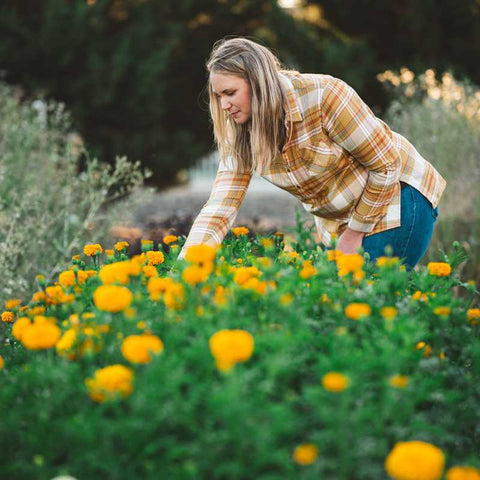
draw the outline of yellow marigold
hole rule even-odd
[[[416,350],[423,350],[423,355],[428,358],[431,354],[431,347],[427,344],[425,342],[421,341],[416,344],[415,347]]]
[[[287,306],[292,303],[293,299],[293,295],[289,293],[286,293],[280,297],[280,301],[281,305],[286,306]]]
[[[32,308],[27,311],[27,314],[33,316],[38,315],[42,315],[44,314],[46,310],[45,307],[41,306],[37,306]]]
[[[307,260],[309,261],[304,261],[302,265],[302,269],[300,270],[299,274],[302,279],[306,279],[310,278],[316,274],[318,272],[316,268],[312,266],[312,265],[311,261]]]
[[[21,304],[21,300],[19,299],[10,299],[5,301],[5,307],[7,310],[11,310],[16,308],[17,307]]]
[[[32,324],[29,318],[27,317],[21,317],[17,319],[12,328],[12,334],[14,338],[20,341],[21,341],[24,332],[26,328],[30,327]]]
[[[288,255],[289,263],[291,263],[295,262],[299,260],[300,256],[297,251],[291,251],[293,252],[288,252]]]
[[[2,356],[0,354],[0,370],[4,368],[4,360]]]
[[[75,328],[70,328],[66,330],[56,344],[56,350],[59,355],[64,355],[71,350],[75,342],[77,336]]]
[[[327,251],[327,260],[330,261],[337,261],[337,260],[343,253],[342,251],[334,249],[331,249]]]
[[[35,292],[32,296],[32,302],[34,303],[38,303],[42,302],[46,300],[46,295],[44,291],[37,291],[39,292]]]
[[[227,302],[227,291],[225,287],[221,286],[217,286],[215,290],[215,294],[213,299],[213,303],[218,306],[222,306],[226,304]]]
[[[212,246],[205,244],[199,245],[194,245],[188,248],[185,255],[185,259],[189,262],[201,266],[213,265],[215,258],[216,252],[216,248]]]
[[[101,268],[98,274],[103,284],[120,283],[124,285],[128,283],[131,276],[135,276],[141,273],[141,266],[135,262],[129,261],[122,261],[106,265]]]
[[[371,309],[369,305],[365,303],[359,303],[353,302],[348,305],[345,309],[345,315],[349,318],[354,320],[358,320],[363,317],[371,315]]]
[[[454,466],[447,471],[446,476],[446,480],[480,480],[480,471],[474,467],[466,466]]]
[[[178,237],[174,235],[167,235],[163,237],[163,241],[166,245],[170,245],[170,244],[178,241]]]
[[[428,271],[430,275],[439,276],[437,277],[442,277],[450,275],[451,271],[451,267],[448,263],[442,262],[429,262],[427,266]]]
[[[257,267],[239,267],[234,270],[234,282],[239,285],[243,285],[246,282],[251,278],[260,276],[261,274]]]
[[[69,287],[75,285],[76,278],[75,276],[75,272],[74,272],[70,270],[66,270],[68,271],[64,271],[59,274],[59,282],[62,287]]]
[[[249,229],[245,227],[242,226],[238,227],[232,228],[232,231],[235,236],[238,237],[242,235],[246,235],[249,233]]]
[[[146,364],[152,360],[152,354],[156,355],[162,352],[164,347],[160,338],[154,335],[144,334],[139,335],[129,335],[123,342],[121,348],[122,353],[126,360],[132,363],[137,363]]]
[[[81,259],[81,255],[77,254],[73,256],[72,257],[72,261],[80,261]]]
[[[389,476],[396,480],[440,480],[444,467],[445,461],[443,453],[439,448],[431,444],[420,441],[410,441],[408,442],[398,442],[388,455],[385,461],[385,468]]]
[[[14,313],[10,311],[5,311],[1,314],[1,318],[2,322],[7,323],[13,323],[14,319]]]
[[[434,308],[433,313],[439,316],[446,316],[450,315],[451,311],[451,308],[449,307],[442,306]]]
[[[315,462],[318,456],[319,450],[317,446],[311,443],[305,443],[307,444],[302,444],[296,447],[293,453],[293,458],[296,463],[302,465],[309,465]]]
[[[183,308],[185,300],[185,291],[183,285],[179,283],[172,283],[168,288],[165,293],[163,299],[165,306],[169,309],[173,310],[177,310]]]
[[[153,277],[149,279],[147,286],[149,292],[150,298],[154,301],[158,301],[166,291],[170,287],[173,282],[171,278],[163,278]]]
[[[389,384],[393,387],[398,388],[402,388],[402,389],[407,387],[409,383],[409,377],[402,375],[394,375],[389,378]]]
[[[146,254],[148,262],[148,265],[153,266],[155,266],[163,263],[164,261],[164,256],[162,252],[158,251],[147,251]]]
[[[344,276],[349,273],[353,273],[357,271],[362,269],[364,262],[363,257],[359,254],[344,254],[339,256],[336,260],[338,271],[339,276]]]
[[[428,297],[426,293],[422,293],[420,290],[416,290],[412,296],[413,301],[414,300],[419,300],[425,302],[429,301],[428,300]]]
[[[329,372],[322,377],[322,387],[329,391],[337,393],[342,391],[346,389],[349,385],[349,381],[347,377],[341,373],[331,371],[333,372]]]
[[[134,376],[133,371],[129,368],[119,364],[115,365],[112,365],[96,371],[93,378],[89,378],[84,381],[89,391],[89,395],[94,401],[102,403],[104,401],[119,397],[125,398],[131,394],[133,390],[132,384]]]
[[[260,243],[261,241],[262,246],[268,249],[268,248],[272,248],[274,245],[274,243],[272,239],[270,238],[261,238]]]
[[[384,267],[391,266],[395,265],[399,263],[399,258],[397,257],[391,257],[381,256],[383,257],[378,257],[376,261],[376,265],[380,267]]]
[[[391,306],[381,307],[380,312],[381,316],[386,320],[390,320],[395,318],[396,317],[398,312],[396,308]]]
[[[112,249],[107,249],[106,248],[105,253],[108,257],[113,257],[115,255],[115,251]]]
[[[222,371],[228,371],[232,369],[236,363],[245,362],[252,356],[254,349],[254,341],[253,337],[248,331],[237,329],[231,330],[220,330],[210,337],[209,344],[211,353],[215,359],[217,368]]]
[[[88,244],[84,246],[84,254],[87,256],[94,256],[103,252],[103,249],[100,244]]]
[[[142,265],[146,263],[147,262],[147,258],[145,254],[145,253],[142,252],[141,254],[135,255],[132,257],[131,258],[131,262],[138,265]]]
[[[264,295],[267,291],[267,283],[259,280],[258,278],[254,277],[252,277],[242,284],[242,288],[252,290],[259,294]]]
[[[472,325],[476,325],[479,323],[480,313],[480,309],[478,308],[472,308],[467,310],[467,319]]]
[[[49,321],[44,317],[35,317],[33,324],[26,326],[21,335],[21,341],[24,347],[31,350],[35,350],[46,349],[54,347],[61,335],[61,331],[59,327]]]
[[[142,271],[143,271],[143,275],[147,278],[157,277],[158,276],[158,272],[155,266],[147,265],[148,266],[143,266]]]
[[[210,274],[210,269],[202,267],[195,265],[191,265],[185,269],[182,273],[182,279],[187,283],[191,285],[195,285],[199,283],[207,280]]]
[[[100,310],[110,312],[120,312],[130,306],[133,296],[129,289],[123,286],[107,285],[102,285],[96,289],[93,295],[94,305]]]
[[[125,241],[120,241],[116,243],[115,242],[114,248],[115,250],[120,251],[128,247],[129,245],[129,243]]]

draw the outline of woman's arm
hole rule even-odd
[[[201,244],[218,245],[222,242],[225,235],[232,226],[248,188],[252,175],[251,173],[236,174],[232,166],[221,160],[210,196],[207,202],[203,207],[192,226],[186,242],[178,258],[184,258],[186,251],[189,246]]]
[[[394,143],[391,130],[375,116],[368,106],[363,102],[354,89],[341,80],[329,76],[324,89],[322,101],[322,117],[325,130],[330,138],[348,152],[359,162],[367,168],[369,172],[365,188],[348,224],[348,228],[353,231],[367,233],[372,231],[377,223],[385,213],[392,198],[399,188],[400,166],[400,154]]]

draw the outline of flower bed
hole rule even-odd
[[[52,477],[66,473],[77,478],[274,479],[296,478],[361,479],[439,479],[478,478],[479,377],[478,294],[474,285],[462,282],[454,270],[461,256],[457,249],[442,261],[409,274],[396,258],[382,257],[374,266],[359,255],[346,255],[314,246],[308,232],[299,231],[296,242],[287,247],[282,234],[252,238],[242,228],[231,231],[218,251],[205,245],[189,248],[185,261],[175,261],[183,240],[170,235],[155,250],[152,242],[142,242],[143,253],[129,258],[125,241],[104,252],[100,244],[87,245],[52,286],[38,278],[39,290],[27,304],[10,299],[2,316],[4,331],[0,399],[2,410],[0,476],[11,479]]]

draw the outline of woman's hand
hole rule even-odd
[[[345,231],[340,235],[336,248],[342,252],[346,254],[357,253],[358,249],[362,246],[362,243],[365,233],[353,230],[347,227]]]

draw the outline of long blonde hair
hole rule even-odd
[[[245,38],[221,39],[215,43],[206,66],[208,72],[237,75],[247,81],[251,90],[251,119],[247,122],[238,125],[222,110],[220,102],[213,92],[210,81],[208,87],[210,101],[209,105],[214,131],[214,137],[222,159],[233,158],[236,172],[262,171],[278,154],[285,140],[284,111],[284,97],[278,73],[281,68],[278,58],[267,48]]]

